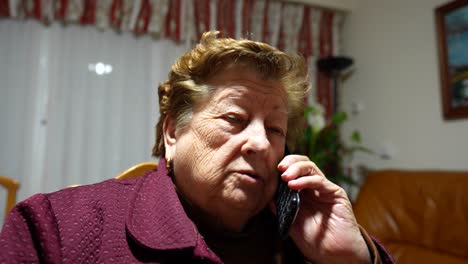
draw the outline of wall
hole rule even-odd
[[[359,0],[344,26],[344,53],[355,58],[354,72],[341,86],[342,101],[341,105],[343,110],[351,112],[353,103],[363,109],[358,115],[350,115],[350,120],[343,128],[343,135],[349,135],[353,129],[360,129],[364,144],[380,154],[389,154],[390,160],[364,154],[355,155],[353,162],[375,168],[439,169],[468,170],[468,119],[453,121],[444,121],[442,117],[434,12],[434,8],[449,1],[442,0],[371,0]]]

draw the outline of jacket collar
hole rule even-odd
[[[159,162],[158,169],[139,179],[134,193],[130,201],[128,214],[126,222],[126,227],[130,235],[138,242],[148,248],[163,250],[178,249],[192,247],[196,247],[198,232],[195,226],[186,214],[180,202],[173,183],[166,168],[166,161],[162,157]]]

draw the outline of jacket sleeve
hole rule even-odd
[[[50,203],[46,196],[42,194],[37,194],[22,202],[15,206],[9,214],[3,226],[0,236],[0,263],[61,263],[61,251],[60,242],[56,220],[50,205]]]
[[[367,245],[372,259],[372,263],[375,264],[394,264],[395,262],[392,257],[388,252],[376,239],[372,237],[360,226],[359,227],[362,235]]]

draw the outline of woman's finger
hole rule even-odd
[[[293,189],[299,190],[308,189],[312,189],[316,190],[320,193],[327,193],[336,192],[340,190],[341,188],[337,185],[327,179],[326,178],[316,174],[317,175],[306,176],[297,178],[292,180],[288,182],[288,186]]]
[[[292,154],[284,157],[278,165],[278,168],[283,171],[284,170],[288,168],[291,165],[297,162],[304,161],[310,161],[310,160],[307,156],[294,154]]]
[[[307,159],[308,160],[297,161],[291,164],[284,170],[282,174],[282,178],[287,181],[300,177],[312,175],[319,175],[323,177],[325,177],[325,176],[321,170],[316,166],[316,164],[311,161]]]

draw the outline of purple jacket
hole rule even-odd
[[[10,213],[0,235],[0,263],[136,263],[146,262],[153,263],[223,263],[205,243],[194,224],[185,213],[162,159],[158,170],[139,178],[124,180],[109,180],[96,184],[70,188],[48,194],[37,194],[18,204]],[[383,263],[392,263],[390,258],[377,243]]]

